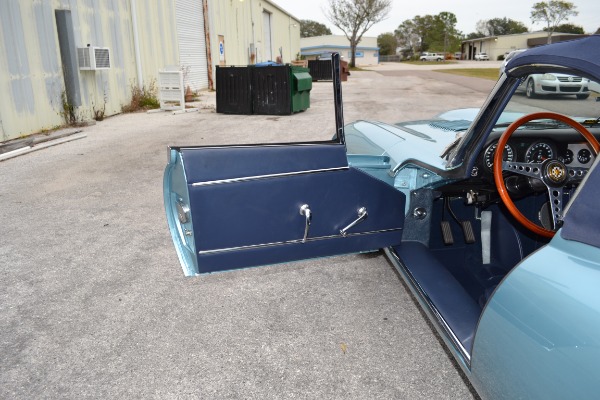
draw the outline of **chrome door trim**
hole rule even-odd
[[[345,237],[340,234],[336,235],[324,236],[310,238],[306,238],[305,242],[302,238],[286,241],[242,246],[227,248],[208,250],[202,250],[197,253],[200,255],[208,255],[224,253],[245,250],[265,248],[275,247],[284,245],[309,243],[315,241],[335,239],[339,238],[344,239],[355,236],[360,236],[399,231],[403,228],[392,228],[390,229],[373,231],[347,234]]]
[[[471,356],[456,336],[432,301],[415,279],[411,272],[407,269],[393,249],[388,247],[384,249],[385,252],[391,262],[401,275],[407,279],[412,292],[425,304],[427,313],[433,321],[436,328],[444,339],[448,339],[457,350],[459,354],[463,359],[468,368],[470,368],[471,360]]]
[[[280,173],[260,175],[251,176],[225,179],[201,182],[195,182],[190,185],[193,187],[204,186],[233,183],[275,178],[310,174],[327,172],[331,172],[349,170],[348,165],[343,167],[330,168],[324,169],[308,170]]]

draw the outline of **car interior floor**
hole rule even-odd
[[[411,238],[403,241],[401,245],[393,247],[404,269],[416,286],[441,315],[468,352],[472,345],[473,335],[482,310],[498,283],[524,258],[541,246],[547,243],[548,239],[532,234],[524,228],[511,216],[503,205],[495,203],[483,207],[467,204],[465,197],[442,194],[433,200],[429,222],[429,233],[426,240]],[[543,194],[531,195],[515,202],[523,214],[535,221],[547,197]]]

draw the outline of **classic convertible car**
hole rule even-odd
[[[534,48],[512,58],[482,108],[450,111],[428,121],[405,122],[392,125],[362,120],[343,126],[341,83],[334,79],[336,138],[330,142],[214,147],[170,147],[164,182],[164,198],[169,227],[183,270],[187,276],[316,257],[382,249],[409,286],[482,399],[571,399],[598,398],[600,391],[600,193],[600,170],[597,166],[600,131],[600,104],[594,91],[589,99],[561,98],[542,101],[514,95],[516,89],[530,74],[561,73],[588,78],[594,83],[600,81],[600,35]],[[339,57],[335,56],[332,62],[338,78]]]

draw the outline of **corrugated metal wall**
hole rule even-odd
[[[202,0],[175,0],[175,10],[180,59],[179,64],[183,72],[185,87],[189,86],[193,91],[208,88],[207,62],[204,28],[204,18]]]
[[[288,63],[295,58],[300,49],[300,34],[299,21],[286,13],[275,4],[266,0],[224,1],[209,1],[208,9],[210,30],[210,42],[213,66],[219,65],[219,43],[218,36],[223,35],[225,44],[225,59],[227,65],[245,65],[267,61],[267,53],[264,41],[263,11],[270,13],[271,29],[271,46],[273,58],[279,56],[279,50],[281,46],[283,57],[283,62]],[[250,57],[253,44],[254,58]]]
[[[131,0],[33,0],[29,1],[1,0],[0,5],[0,94],[0,140],[6,140],[52,128],[62,124],[64,120],[62,116],[64,84],[61,57],[58,41],[55,14],[55,9],[67,9],[71,11],[73,26],[77,47],[96,46],[110,48],[111,64],[110,70],[78,71],[82,104],[76,111],[77,117],[83,120],[92,118],[94,110],[104,107],[107,116],[120,112],[122,105],[128,103],[131,97],[131,86],[137,83],[137,72],[134,51]],[[179,55],[173,5],[171,0],[156,0],[152,2],[138,2],[137,12],[139,41],[143,79],[146,84],[157,78],[158,70],[169,65],[178,65]]]

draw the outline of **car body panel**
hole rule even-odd
[[[513,270],[496,290],[482,315],[476,334],[472,358],[472,379],[483,398],[521,398],[558,399],[575,398],[580,399],[595,398],[600,391],[600,372],[597,367],[600,354],[600,298],[597,291],[600,286],[600,248],[563,239],[558,233],[549,245],[534,253]]]

